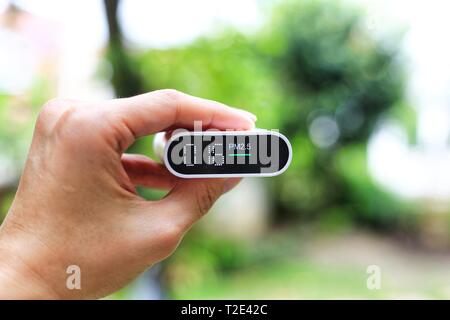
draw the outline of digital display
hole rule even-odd
[[[260,133],[238,134],[215,132],[208,132],[201,134],[194,134],[182,135],[171,140],[167,150],[169,166],[178,173],[185,175],[232,174],[258,174],[263,173],[268,174],[275,173],[285,167],[289,159],[289,147],[285,140],[278,135],[270,133]]]

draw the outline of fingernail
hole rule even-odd
[[[245,128],[242,130],[251,130],[255,129],[256,126],[254,121],[251,121],[250,124],[250,128]]]
[[[244,111],[250,118],[253,122],[256,122],[257,120],[257,116],[254,114],[250,112],[246,111]]]
[[[233,106],[233,110],[234,109],[245,116],[249,118],[254,122],[258,121],[257,120],[257,116],[254,114],[248,111],[242,109],[234,108]]]

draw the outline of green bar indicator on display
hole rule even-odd
[[[241,153],[236,153],[232,154],[229,154],[229,156],[235,156],[240,157],[251,156],[251,154]]]

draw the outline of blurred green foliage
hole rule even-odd
[[[364,24],[364,14],[359,10],[335,1],[288,1],[276,10],[271,24],[263,36],[263,49],[272,55],[277,76],[283,83],[286,93],[295,97],[296,103],[286,104],[281,129],[290,137],[294,137],[294,152],[301,160],[294,162],[292,168],[275,185],[273,191],[280,200],[279,211],[314,215],[318,212],[325,212],[331,207],[359,217],[392,214],[391,208],[373,208],[376,204],[363,200],[372,197],[377,188],[368,177],[365,158],[365,145],[379,118],[403,99],[403,77],[401,67],[396,59],[397,48],[386,45],[396,41],[377,40],[368,31]],[[337,125],[338,133],[335,142],[328,146],[314,145],[310,133],[312,122],[320,117],[325,117]],[[386,196],[384,203],[397,209],[397,203]],[[336,164],[345,153],[345,166]],[[362,178],[358,180],[353,179],[352,174]]]
[[[337,1],[289,1],[276,10],[269,31],[265,31],[264,48],[268,53],[273,55],[278,76],[289,93],[297,97],[298,103],[289,109],[284,120],[284,128],[287,134],[305,133],[307,126],[304,120],[311,120],[321,114],[333,116],[338,123],[340,134],[337,147],[347,144],[367,139],[379,115],[403,98],[403,82],[401,70],[395,59],[397,48],[386,46],[391,42],[376,40],[365,27],[363,13]],[[326,151],[333,152],[336,150],[332,149]]]

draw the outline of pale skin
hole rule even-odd
[[[168,257],[175,249],[188,229],[207,212],[218,197],[238,184],[239,179],[180,179],[173,176],[160,164],[142,155],[123,154],[136,138],[175,128],[192,128],[194,121],[202,121],[204,128],[246,130],[254,128],[256,117],[248,112],[226,106],[220,103],[195,97],[173,90],[160,90],[133,97],[99,102],[54,99],[45,105],[39,115],[28,157],[14,201],[0,229],[0,299],[65,299],[74,298],[91,299],[103,297],[121,288],[155,263]],[[146,201],[134,191],[139,186],[168,189],[168,193],[162,200]],[[67,269],[72,264],[81,268],[81,290],[70,290],[66,287]]]

